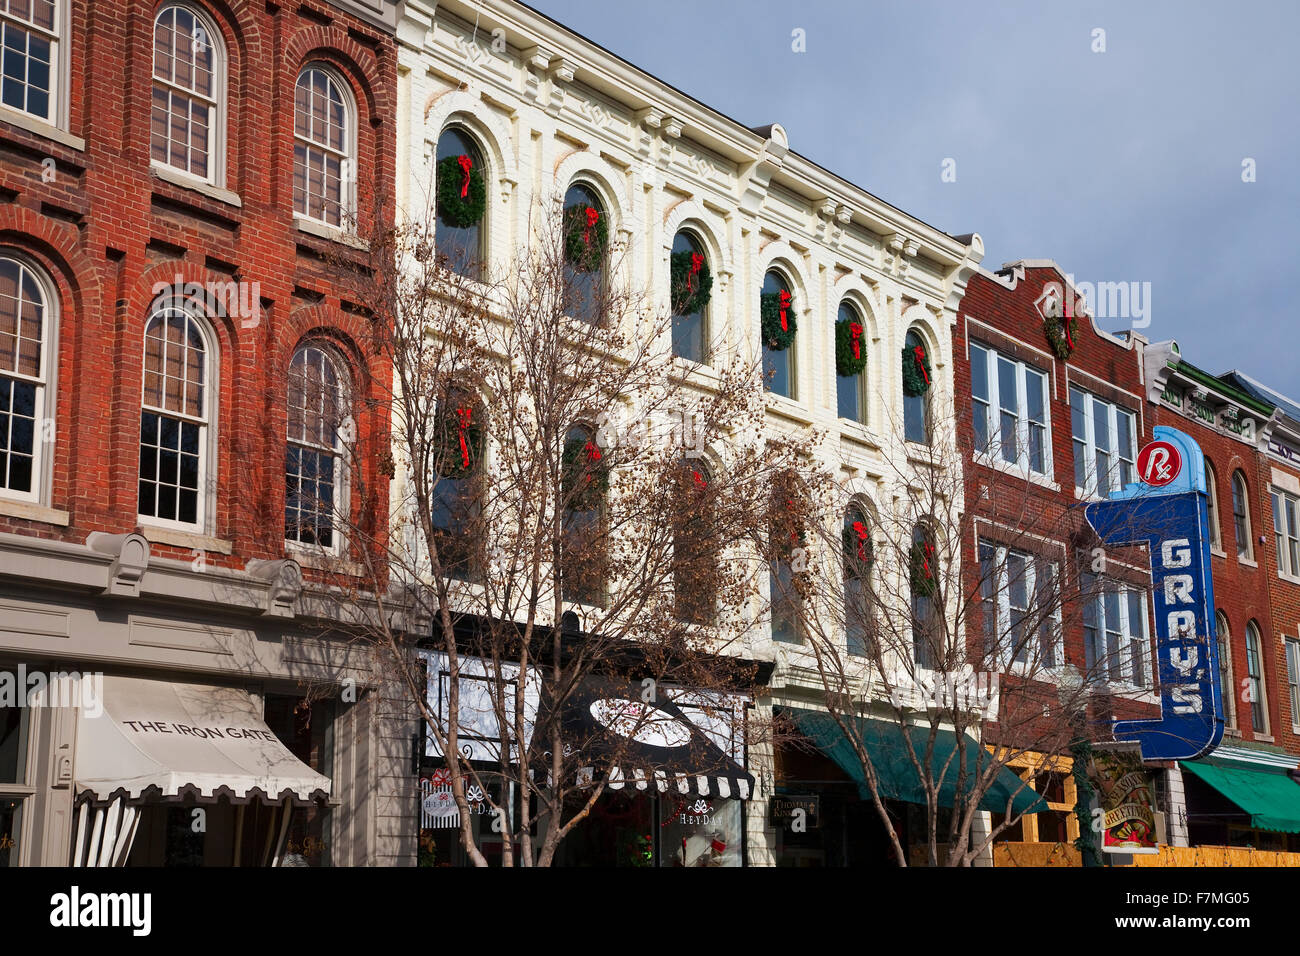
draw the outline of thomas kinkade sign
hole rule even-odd
[[[1138,741],[1145,760],[1188,760],[1215,749],[1224,733],[1210,561],[1204,459],[1198,444],[1191,437],[1175,429],[1158,425],[1153,431],[1157,442],[1166,442],[1178,450],[1181,467],[1158,488],[1148,482],[1165,480],[1139,471],[1139,480],[1114,493],[1109,500],[1087,505],[1085,515],[1105,546],[1147,545],[1151,557],[1156,636],[1157,674],[1162,716],[1158,719],[1116,721],[1114,728],[1116,739]],[[1146,455],[1147,467],[1153,470],[1164,458]]]
[[[819,829],[820,796],[813,794],[776,794],[770,800],[770,825],[774,827],[790,826],[797,821],[803,823],[803,829]]]
[[[1103,814],[1103,851],[1114,853],[1157,853],[1153,772],[1144,768],[1141,753],[1121,746],[1112,749],[1099,744],[1093,752],[1090,774],[1097,788]]]

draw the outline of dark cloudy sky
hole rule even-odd
[[[1214,373],[1237,368],[1300,399],[1300,363],[1297,359],[1300,181],[1300,2],[1089,2],[785,0],[530,0],[540,11],[747,126],[782,123],[795,150],[921,219],[952,233],[978,231],[986,243],[986,268],[1019,258],[1052,258],[1080,281],[1151,283],[1150,340],[1178,339],[1186,359]],[[1243,159],[1254,159],[1256,182],[1242,182]],[[805,31],[806,53],[793,53],[791,33]],[[955,160],[956,182],[940,180],[946,158]],[[1105,52],[1092,52],[1096,28],[1105,30]],[[1130,322],[1118,319],[1101,323],[1114,331]]]

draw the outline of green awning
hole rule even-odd
[[[929,727],[916,727],[905,734],[896,721],[882,719],[850,718],[856,721],[858,734],[866,747],[879,784],[882,797],[905,802],[925,804],[925,788],[907,748],[916,754],[918,763],[924,760]],[[865,772],[852,743],[841,731],[834,718],[828,713],[785,707],[801,732],[856,782],[862,799],[872,799]],[[1010,798],[1013,814],[1036,813],[1047,809],[1045,802],[1011,770],[1003,767],[978,804],[980,809],[1005,813]],[[949,808],[954,805],[960,766],[956,753],[956,734],[940,729],[936,734],[931,763],[933,778],[943,777],[939,787],[939,804]],[[974,778],[988,767],[993,758],[976,740],[965,737],[966,765],[969,777]],[[974,788],[975,779],[967,779],[967,792]]]
[[[1256,768],[1212,759],[1180,762],[1181,768],[1191,772],[1251,816],[1252,824],[1256,829],[1294,833],[1300,833],[1300,787],[1284,770],[1261,767]]]

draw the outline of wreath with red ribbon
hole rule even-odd
[[[562,491],[570,506],[579,511],[593,510],[599,506],[609,488],[609,470],[604,453],[592,439],[572,439],[566,443],[562,460]]]
[[[871,565],[874,555],[869,528],[863,520],[855,520],[843,529],[843,539],[845,566],[851,576],[860,578]]]
[[[436,463],[438,475],[443,478],[460,479],[472,476],[482,458],[483,436],[481,427],[475,420],[475,409],[471,406],[459,406],[448,409],[441,415],[438,458]]]
[[[794,341],[797,329],[794,305],[791,293],[782,288],[778,293],[761,293],[761,330],[765,346],[771,351],[781,351],[787,349]]]
[[[603,264],[608,243],[608,226],[605,215],[594,207],[585,204],[568,207],[564,213],[565,260],[574,268],[582,272],[593,272]]]
[[[1049,316],[1043,320],[1043,330],[1049,346],[1057,358],[1063,361],[1068,360],[1076,346],[1075,337],[1078,331],[1078,322],[1076,316],[1071,316],[1066,319],[1059,316]]]
[[[936,574],[937,566],[934,543],[928,541],[914,543],[911,548],[910,575],[911,589],[914,596],[933,596],[938,591],[938,582]]]
[[[902,351],[902,368],[904,393],[909,397],[921,396],[928,391],[932,383],[932,370],[923,345],[905,346]]]
[[[858,375],[865,368],[867,360],[863,325],[854,318],[836,321],[836,364],[837,376],[848,377]]]
[[[436,169],[437,212],[440,219],[453,228],[467,228],[479,223],[487,209],[486,186],[482,172],[474,163],[470,155],[447,156],[439,162]]]
[[[692,251],[682,251],[671,254],[671,302],[674,315],[686,316],[702,312],[709,302],[711,297],[712,279],[707,260],[702,254]]]

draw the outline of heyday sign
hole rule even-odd
[[[1176,429],[1158,425],[1153,431],[1156,441],[1174,446],[1181,460],[1179,472],[1159,487],[1140,481],[1113,493],[1108,500],[1087,505],[1086,518],[1105,546],[1146,544],[1151,554],[1158,680],[1162,715],[1157,719],[1115,721],[1115,738],[1139,742],[1143,760],[1187,760],[1206,754],[1219,745],[1223,732],[1222,702],[1210,559],[1204,457],[1195,439]]]

